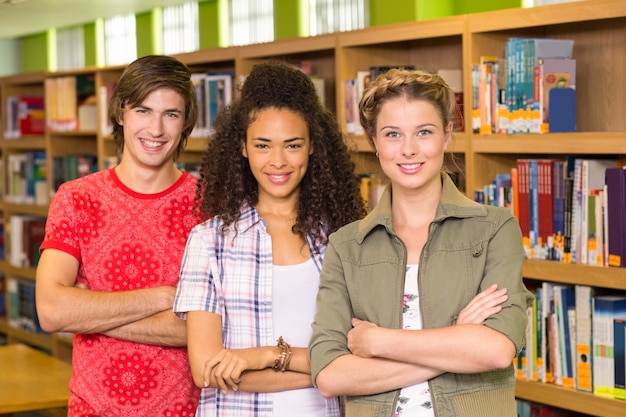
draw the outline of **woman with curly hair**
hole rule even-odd
[[[241,416],[288,416],[311,417],[339,415],[338,398],[323,398],[312,384],[306,347],[310,338],[320,271],[328,235],[340,227],[365,215],[364,204],[348,151],[334,116],[321,105],[310,78],[298,69],[277,60],[255,65],[242,87],[240,98],[218,115],[208,147],[203,157],[196,197],[196,203],[205,221],[191,231],[184,257],[174,310],[178,316],[187,319],[189,359],[195,383],[203,388],[197,415],[214,417]]]

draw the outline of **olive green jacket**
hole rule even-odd
[[[420,306],[424,328],[439,328],[454,325],[458,314],[479,292],[495,283],[508,289],[508,299],[500,312],[487,319],[484,324],[508,336],[519,352],[523,346],[527,321],[526,311],[532,300],[532,295],[524,286],[521,273],[525,256],[518,222],[508,209],[486,206],[473,202],[458,191],[449,176],[442,174],[443,193],[420,258],[418,277]],[[406,248],[394,231],[391,213],[391,190],[388,186],[375,209],[363,220],[351,223],[331,235],[325,256],[317,302],[318,308],[309,349],[314,384],[318,373],[338,356],[349,354],[346,336],[351,327],[351,317],[372,322],[383,328],[402,328],[402,314],[406,261]],[[429,382],[436,417],[513,417],[517,416],[514,396],[515,378],[512,364],[509,368],[474,374],[443,373]],[[399,390],[380,394],[346,398],[346,417],[392,417]]]

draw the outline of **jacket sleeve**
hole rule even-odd
[[[352,328],[351,321],[353,313],[347,288],[342,261],[333,242],[332,235],[326,252],[320,278],[320,285],[316,300],[317,306],[317,312],[312,327],[312,337],[309,344],[309,357],[311,364],[311,372],[313,383],[317,387],[316,378],[321,370],[338,357],[350,353],[347,347],[347,333]]]
[[[485,325],[501,332],[511,339],[519,353],[523,347],[527,324],[527,309],[531,304],[534,297],[530,291],[525,287],[522,276],[522,268],[526,257],[523,249],[521,232],[516,218],[504,209],[495,209],[500,211],[494,234],[488,243],[483,278],[480,286],[482,290],[495,283],[501,288],[507,287],[508,293],[508,299],[499,313],[487,319]]]

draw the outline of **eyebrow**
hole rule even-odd
[[[178,113],[182,114],[185,112],[182,110],[177,108],[173,108],[171,109],[166,109],[165,108],[164,113]],[[139,108],[147,110],[154,110],[154,109],[148,106],[141,104],[140,104],[133,107],[131,108]]]
[[[283,143],[292,143],[298,141],[304,141],[304,138],[302,137],[293,137],[295,138],[290,138],[283,141]],[[261,137],[255,137],[250,140],[254,140],[266,142],[270,142],[273,141],[269,138]]]

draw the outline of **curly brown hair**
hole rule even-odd
[[[242,154],[248,128],[260,110],[271,108],[288,110],[302,116],[308,127],[313,152],[310,157],[307,171],[301,182],[296,220],[292,230],[302,237],[309,233],[318,244],[326,244],[325,236],[342,226],[365,215],[364,203],[347,147],[334,115],[321,104],[310,77],[286,62],[270,60],[254,66],[241,88],[240,97],[218,114],[213,126],[214,130],[206,150],[203,155],[195,201],[203,220],[212,217],[220,217],[224,223],[224,229],[238,220],[241,214],[242,204],[253,206],[258,202],[258,184],[251,171],[248,161]]]

